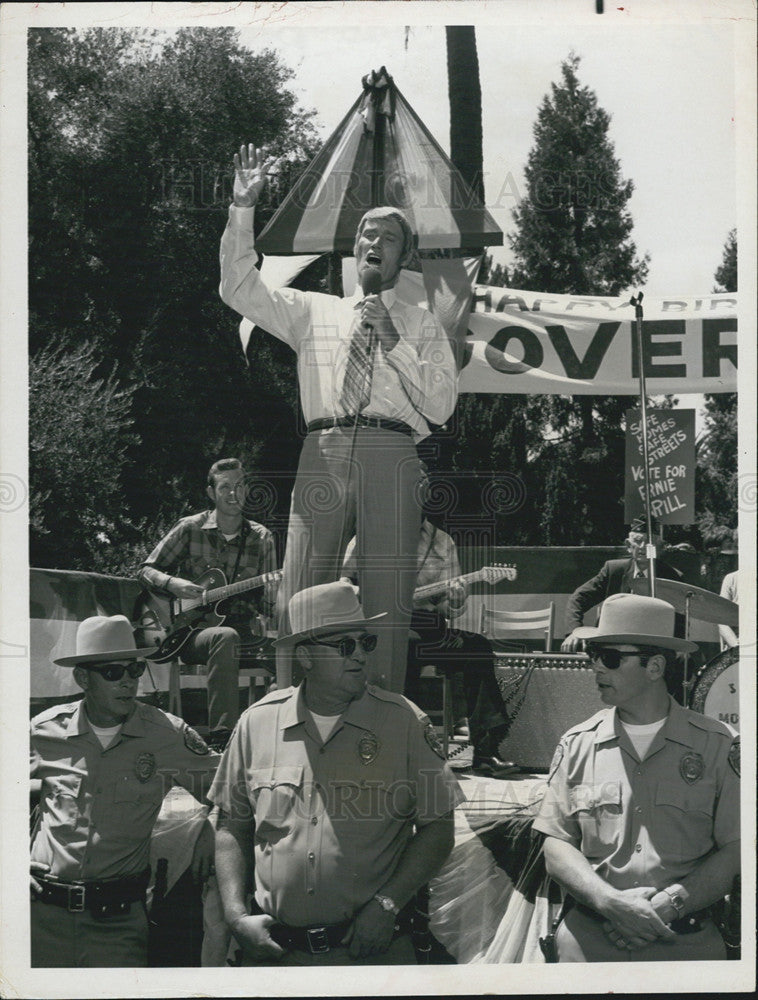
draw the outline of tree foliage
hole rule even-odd
[[[722,393],[705,396],[705,423],[704,432],[698,444],[697,459],[696,500],[697,522],[704,544],[714,547],[736,542],[738,514],[738,410],[736,393]],[[737,292],[737,229],[731,229],[723,246],[722,261],[715,273],[715,292]]]
[[[29,369],[29,465],[32,488],[30,492],[30,557],[32,564],[43,566],[85,566],[112,536],[123,531],[122,475],[129,447],[138,443],[132,429],[133,387],[121,388],[114,370],[105,378],[96,377],[99,360],[91,343],[68,352],[61,347],[45,347],[31,359]]]
[[[118,364],[118,379],[132,391],[134,431],[121,481],[126,517],[174,518],[199,504],[207,466],[221,454],[236,453],[251,467],[290,468],[295,458],[279,442],[293,439],[297,401],[292,353],[269,338],[254,338],[246,367],[237,333],[239,318],[222,304],[218,295],[218,246],[231,194],[231,154],[245,140],[271,144],[285,157],[282,184],[314,154],[317,142],[310,114],[299,108],[288,84],[293,74],[271,50],[254,54],[241,46],[233,29],[182,29],[168,37],[152,32],[115,29],[42,29],[29,31],[29,332],[31,352],[60,345],[71,351],[86,341],[95,347],[94,357]],[[255,215],[257,229],[263,226],[276,206],[277,191],[271,190]],[[276,427],[288,429],[277,440]]]
[[[525,170],[526,194],[514,212],[515,232],[508,237],[516,259],[511,270],[485,260],[482,281],[567,294],[615,295],[646,280],[648,257],[639,257],[631,235],[633,223],[627,205],[633,191],[632,181],[624,179],[609,136],[610,119],[593,92],[578,81],[579,58],[572,54],[561,66],[561,82],[552,85],[539,108],[534,128],[534,142]],[[501,540],[526,544],[599,544],[616,542],[623,531],[624,412],[635,403],[635,397],[485,396],[461,400],[458,413],[461,428],[482,418],[486,427],[492,422],[501,429],[487,437],[495,443],[490,467],[520,477],[526,494],[523,506],[500,522]],[[453,449],[452,463],[464,464],[472,452],[472,439],[466,434]]]

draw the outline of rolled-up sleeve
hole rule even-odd
[[[137,580],[151,591],[161,593],[167,593],[167,587],[170,580],[175,573],[186,552],[188,541],[185,528],[182,523],[178,523],[169,532],[155,547],[138,571]]]

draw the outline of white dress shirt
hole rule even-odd
[[[289,345],[297,353],[301,403],[306,422],[346,415],[339,400],[354,318],[361,294],[345,299],[326,294],[301,292],[290,288],[269,289],[255,266],[258,256],[254,248],[253,225],[254,209],[232,206],[221,244],[221,298],[227,305]],[[452,413],[457,397],[457,372],[451,346],[442,326],[429,311],[400,301],[392,288],[380,294],[400,337],[395,347],[387,353],[379,343],[375,349],[370,399],[362,415],[402,421],[413,429],[416,442],[429,434],[428,422],[441,425]]]

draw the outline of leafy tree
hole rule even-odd
[[[30,560],[33,565],[91,569],[94,554],[123,532],[122,476],[128,447],[138,442],[132,431],[133,388],[121,388],[114,370],[104,379],[95,376],[100,361],[92,345],[85,345],[69,353],[61,347],[45,347],[30,360],[29,380]]]
[[[273,144],[285,157],[282,184],[315,152],[316,138],[310,114],[299,108],[288,84],[293,74],[271,50],[255,54],[240,46],[233,28],[181,30],[168,39],[157,33],[112,29],[42,29],[29,32],[29,328],[32,353],[50,344],[73,350],[86,341],[95,345],[98,357],[118,362],[119,378],[133,390],[133,420],[137,436],[129,446],[122,484],[125,516],[152,524],[170,502],[173,518],[197,506],[208,465],[221,454],[237,453],[250,467],[291,468],[298,443],[284,449],[279,442],[294,439],[296,391],[291,351],[267,338],[254,338],[245,365],[237,334],[238,319],[218,298],[218,247],[231,192],[231,153],[246,139]],[[271,192],[256,214],[256,227],[262,227],[275,209],[276,192]]]
[[[706,394],[705,401],[705,430],[698,444],[697,457],[696,503],[697,523],[704,543],[708,546],[719,546],[735,542],[738,516],[738,410],[736,393]],[[737,292],[737,239],[736,228],[729,232],[723,250],[722,261],[716,271],[714,292]]]

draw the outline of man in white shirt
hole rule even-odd
[[[381,631],[371,682],[402,693],[421,513],[418,496],[419,462],[414,445],[429,434],[429,424],[441,424],[451,415],[457,398],[456,369],[450,342],[440,324],[428,311],[398,301],[393,287],[413,252],[413,234],[401,211],[384,207],[368,211],[359,225],[354,251],[359,281],[366,292],[349,299],[288,289],[268,289],[257,272],[253,233],[254,207],[276,160],[250,145],[236,154],[233,202],[221,244],[221,297],[225,303],[292,347],[297,355],[301,403],[308,428],[293,492],[282,584],[279,591],[280,635],[288,634],[287,606],[291,595],[308,587],[337,580],[348,539],[355,533],[360,561],[366,566],[359,583],[366,614],[388,611],[388,627]],[[276,664],[279,687],[291,683],[292,659],[282,655]]]

